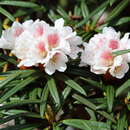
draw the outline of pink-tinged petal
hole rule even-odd
[[[58,34],[54,33],[55,34],[49,34],[48,36],[48,40],[49,48],[53,48],[57,47],[59,41],[59,37]]]
[[[16,37],[17,37],[25,30],[21,27],[19,27],[15,29],[13,34],[15,38]]]
[[[37,25],[34,35],[34,37],[38,37],[43,35],[44,33],[44,28],[43,27],[39,25],[38,27]]]
[[[47,56],[47,51],[46,50],[44,41],[40,41],[37,45],[36,47],[38,48],[40,55],[40,56],[44,57],[43,58]]]
[[[112,54],[109,50],[105,50],[101,55],[101,59],[102,58],[105,60],[112,60],[113,58]]]
[[[41,52],[47,50],[45,49],[45,45],[44,41],[40,41],[37,45],[36,47],[41,51]]]
[[[118,47],[118,41],[116,40],[110,40],[109,47],[112,49],[117,49]]]

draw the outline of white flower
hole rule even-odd
[[[82,52],[81,59],[81,64],[79,65],[83,66],[90,65],[91,69],[92,72],[98,74],[104,74],[107,72],[108,72],[114,77],[119,78],[123,78],[126,72],[128,71],[129,67],[127,61],[128,63],[128,56],[130,54],[127,54],[119,56],[114,56],[112,52],[119,50],[127,49],[128,47],[126,46],[130,46],[129,43],[128,34],[124,34],[126,35],[121,39],[120,40],[120,35],[119,31],[118,34],[113,28],[109,27],[105,27],[103,30],[103,32],[95,35],[90,40],[88,44],[86,42],[84,46],[84,51]]]
[[[23,31],[23,28],[21,24],[17,22],[14,22],[11,28],[8,29],[2,32],[2,36],[0,40],[0,48],[7,49],[13,49],[15,44],[15,40],[17,36],[18,37]]]
[[[61,72],[64,72],[66,69],[67,68],[66,63],[68,60],[67,56],[63,53],[59,51],[60,52],[57,51],[55,52],[53,52],[48,59],[44,65],[45,69],[45,72],[49,74],[50,75],[51,75],[57,70]]]
[[[55,26],[54,26],[58,31],[60,36],[68,42],[70,47],[70,51],[69,52],[65,52],[73,59],[76,59],[78,57],[78,53],[82,51],[79,47],[79,45],[83,44],[82,43],[82,39],[80,38],[82,37],[76,36],[76,32],[73,32],[72,28],[68,26],[64,26],[64,21],[62,18],[55,21]]]
[[[74,59],[78,57],[78,53],[82,51],[79,47],[80,44],[81,46],[82,41],[80,37],[76,36],[76,32],[73,32],[72,28],[68,26],[64,26],[64,21],[62,18],[55,21],[55,25],[51,26],[44,21],[39,19],[35,21],[29,20],[21,24],[17,22],[13,23],[12,27],[4,31],[0,40],[0,48],[6,49],[10,49],[13,54],[20,60],[18,67],[24,66],[28,67],[35,66],[43,65],[44,69],[45,67],[45,72],[49,74],[49,75],[53,74],[56,70],[63,72],[65,71],[67,67],[66,64],[68,60],[68,59],[67,55]]]

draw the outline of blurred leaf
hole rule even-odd
[[[7,17],[8,18],[12,21],[15,21],[15,19],[12,15],[12,14],[8,12],[8,11],[1,7],[0,8],[0,13]]]
[[[116,98],[118,96],[130,87],[130,79],[129,79],[119,87],[116,91]]]
[[[76,94],[75,93],[72,97],[80,102],[85,105],[94,110],[96,110],[96,105],[92,103],[86,99]]]
[[[0,5],[9,5],[14,6],[27,7],[34,8],[38,6],[37,4],[31,2],[17,1],[2,1],[1,3],[0,1]]]
[[[117,124],[117,130],[124,130],[128,128],[127,124],[126,115],[125,114],[119,118]]]
[[[71,19],[70,18],[69,16],[63,8],[59,7],[58,7],[57,11],[61,16],[67,20]]]
[[[113,111],[112,110],[114,98],[115,90],[114,92],[114,87],[112,86],[107,86],[106,90],[107,88],[106,94],[108,107],[109,112]]]
[[[81,9],[83,17],[86,18],[89,16],[89,11],[87,5],[83,0],[81,3]]]
[[[76,119],[66,119],[68,120],[63,120],[62,122],[67,125],[77,128],[84,130],[110,130],[110,126],[102,122],[92,121],[88,120]]]
[[[77,6],[75,6],[74,11],[74,16],[80,16],[81,11],[79,7]]]
[[[0,19],[0,38],[2,34],[2,21]]]
[[[127,6],[130,1],[130,0],[122,0],[110,13],[107,17],[105,21],[106,22],[110,21],[111,20],[120,14],[121,11]]]
[[[94,17],[93,21],[91,25],[92,28],[94,28],[101,17],[106,9],[107,8],[103,8],[102,10],[97,13]]]
[[[86,23],[88,23],[86,22],[100,11],[105,8],[107,8],[107,7],[109,3],[109,1],[106,1],[103,3],[91,13],[90,14],[89,16],[76,25],[75,28],[77,28],[85,24]]]
[[[126,23],[130,22],[130,17],[125,17],[121,18],[113,25],[118,26],[119,26]]]
[[[65,82],[66,85],[67,83],[67,85],[75,90],[80,93],[84,95],[86,95],[86,93],[82,87],[73,80],[71,79],[67,76],[62,74],[62,75],[57,78],[59,78]]]
[[[111,6],[117,1],[115,0],[109,0],[110,2],[110,6]]]
[[[115,56],[124,55],[122,54],[130,53],[130,49],[125,49],[127,50],[121,50],[113,52],[113,53]]]
[[[55,80],[51,77],[49,77],[48,80],[47,84],[49,88],[50,93],[54,100],[57,105],[60,105],[60,101],[59,96],[56,85]]]

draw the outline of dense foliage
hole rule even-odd
[[[70,60],[67,64],[67,70],[63,73],[57,71],[51,76],[47,75],[41,67],[41,70],[35,67],[28,68],[24,67],[20,69],[17,67],[18,59],[14,56],[8,50],[0,49],[0,126],[1,130],[11,129],[14,130],[31,130],[35,129],[42,130],[42,129],[47,130],[53,129],[54,130],[63,130],[70,126],[78,129],[89,130],[127,130],[130,124],[130,101],[129,103],[130,95],[130,81],[129,76],[130,72],[127,73],[123,79],[118,79],[114,78],[108,74],[102,75],[98,75],[91,73],[89,67],[79,67],[80,59]],[[1,0],[0,3],[0,33],[4,29],[6,29],[11,26],[12,22],[16,20],[20,22],[23,22],[29,19],[42,19],[51,24],[53,24],[56,19],[61,18],[65,19],[65,25],[71,26],[84,41],[88,42],[91,37],[95,34],[102,31],[103,27],[110,26],[114,27],[117,31],[120,30],[122,35],[125,33],[130,31],[129,26],[130,18],[129,14],[130,0],[72,0],[39,0],[18,1],[9,0],[11,1]],[[106,12],[106,16],[100,24],[99,22],[99,18]],[[2,128],[6,122],[6,128]],[[123,51],[117,53],[127,53]],[[12,121],[11,125],[8,124]]]

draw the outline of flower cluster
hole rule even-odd
[[[47,74],[51,75],[57,70],[63,72],[67,69],[66,63],[68,62],[68,58],[75,59],[78,57],[78,53],[81,52],[81,61],[80,66],[85,66],[89,65],[92,73],[99,74],[104,74],[108,73],[115,77],[120,79],[124,77],[125,73],[129,70],[130,55],[129,53],[117,56],[112,53],[119,50],[130,49],[130,44],[129,33],[126,33],[123,38],[120,38],[120,32],[116,32],[113,28],[109,27],[104,28],[102,33],[96,34],[89,40],[89,43],[83,43],[80,37],[76,35],[76,32],[73,32],[72,28],[68,26],[64,26],[64,21],[62,18],[55,21],[54,26],[51,26],[44,21],[37,20],[35,21],[29,20],[23,23],[15,22],[13,24],[9,29],[3,31],[2,36],[0,40],[0,48],[6,49],[10,49],[13,54],[20,60],[18,67],[25,66],[25,67],[38,66],[42,66]],[[84,49],[80,49],[79,45],[83,45]]]
[[[68,56],[73,59],[77,58],[78,54],[81,50],[78,46],[82,43],[82,41],[80,37],[76,36],[76,32],[73,32],[72,28],[68,26],[64,26],[64,21],[61,17],[61,19],[56,20],[54,26],[51,26],[44,21],[37,20],[35,21],[29,20],[23,23],[15,22],[13,24],[9,29],[3,31],[2,36],[0,40],[0,48],[6,49],[10,49],[13,54],[19,59],[20,59],[20,64],[19,62],[18,67],[23,66],[29,67],[43,65],[44,69],[45,67],[45,72],[49,74],[49,75],[53,74],[56,70],[63,72],[67,69],[66,64],[68,60]]]
[[[128,54],[118,55],[120,56],[113,55],[113,51],[114,52],[119,50],[130,49],[130,44],[129,33],[126,33],[123,38],[120,38],[120,32],[116,32],[113,28],[109,27],[105,27],[102,33],[96,34],[89,40],[89,43],[84,45],[84,50],[81,56],[81,65],[83,66],[90,65],[91,69],[91,73],[92,72],[96,74],[105,74],[108,72],[114,77],[119,78],[119,79],[123,78],[126,72],[128,71],[129,67],[128,63],[130,62],[130,54],[126,53]]]

